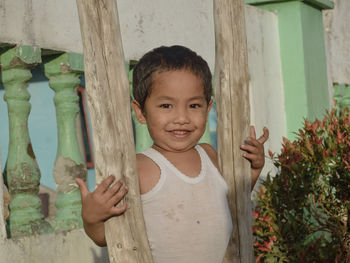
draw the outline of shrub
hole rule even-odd
[[[258,262],[350,262],[350,221],[349,217],[350,209],[350,117],[348,109],[341,111],[333,110],[327,113],[322,121],[318,120],[311,122],[305,119],[303,128],[299,130],[296,140],[292,142],[284,138],[281,153],[277,156],[270,152],[270,156],[279,170],[275,178],[268,175],[258,193],[257,204],[254,214],[255,219],[253,232],[256,240],[254,247]]]

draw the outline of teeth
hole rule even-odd
[[[185,131],[173,131],[174,134],[179,135],[183,135],[188,132]]]

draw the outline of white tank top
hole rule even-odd
[[[228,189],[227,185],[217,169],[213,164],[203,148],[198,145],[195,148],[199,154],[201,162],[201,173],[196,177],[192,178],[183,174],[160,153],[152,148],[148,149],[142,153],[153,160],[159,167],[161,172],[160,179],[153,189],[145,194],[141,195],[144,217],[149,241],[153,257],[155,263],[221,263],[225,254],[228,243],[232,230],[232,222],[226,196]]]

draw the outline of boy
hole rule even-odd
[[[228,186],[219,173],[216,150],[207,144],[196,145],[205,131],[207,117],[212,105],[211,73],[206,62],[194,52],[182,46],[158,47],[144,55],[134,69],[133,88],[134,99],[132,106],[139,122],[147,126],[154,143],[152,147],[137,156],[137,165],[140,189],[147,234],[155,263],[177,263],[192,262],[209,263],[222,262],[232,229],[232,223],[226,197]],[[115,177],[110,176],[101,183],[92,194],[81,179],[76,179],[81,191],[82,199],[82,215],[86,233],[98,245],[105,246],[104,221],[112,216],[122,214],[128,205],[115,207],[127,192],[120,181],[109,188]],[[243,156],[251,162],[252,189],[264,165],[264,143],[268,138],[268,130],[264,127],[264,134],[257,141],[254,130],[251,126],[251,135],[240,148],[245,151]]]

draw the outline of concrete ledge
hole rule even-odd
[[[109,262],[107,248],[101,248],[95,245],[86,235],[82,229],[65,232],[61,232],[37,236],[33,236],[15,239],[10,239],[0,240],[0,254],[1,262],[25,263],[29,262],[44,263],[50,262],[51,263],[98,263],[105,263]]]
[[[321,10],[332,9],[334,8],[334,2],[329,0],[245,0],[246,5],[247,4],[254,5],[258,5],[274,3],[280,3],[294,1],[298,1],[303,2],[310,5],[315,7],[316,8]]]

